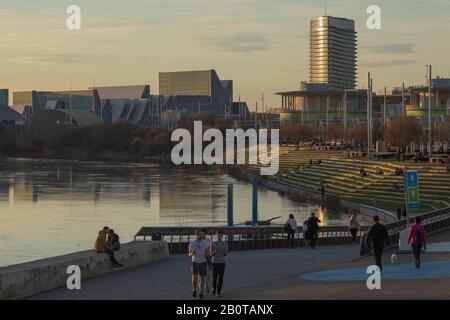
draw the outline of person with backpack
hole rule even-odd
[[[380,218],[377,216],[373,217],[374,223],[368,231],[366,239],[366,244],[368,248],[370,245],[373,250],[375,258],[376,264],[382,272],[382,257],[383,251],[385,247],[388,243],[389,237],[388,231],[386,227],[380,223]]]
[[[319,225],[321,222],[321,220],[316,217],[315,218],[315,213],[313,212],[308,220],[308,232],[309,232],[311,248],[314,249],[316,249],[316,244],[318,236]]]
[[[421,224],[421,220],[420,216],[415,218],[415,223],[412,227],[410,231],[408,239],[408,243],[411,244],[412,250],[415,260],[415,265],[418,270],[421,265],[421,252],[423,247],[426,251],[426,240],[427,234],[425,228]]]
[[[289,218],[285,224],[285,228],[287,232],[288,236],[288,247],[294,249],[294,245],[295,235],[297,231],[297,222],[293,214],[291,214],[290,213]]]

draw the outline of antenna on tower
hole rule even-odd
[[[327,16],[327,4],[325,4],[325,9],[324,7],[325,11],[325,16]]]

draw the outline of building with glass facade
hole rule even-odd
[[[9,105],[9,90],[7,89],[0,89],[0,105],[7,106]]]
[[[13,92],[13,105],[16,110],[21,109],[25,106],[31,107],[33,114],[40,111],[52,109],[89,111],[97,113],[100,109],[100,100],[98,94],[95,90],[84,90],[62,91],[38,91],[35,90],[31,91]]]
[[[165,72],[159,73],[159,94],[162,96],[182,96],[184,101],[191,100],[185,104],[194,106],[196,111],[200,108],[205,108],[200,112],[214,112],[221,115],[231,112],[233,101],[233,80],[220,80],[215,70],[202,70],[199,71]],[[192,99],[188,99],[189,96],[194,97],[198,97],[198,103]],[[204,103],[204,99],[199,97],[208,97],[209,104]]]
[[[334,89],[354,89],[356,84],[356,55],[357,37],[354,21],[344,18],[339,18],[328,16],[321,16],[312,20],[310,24],[310,83],[322,83],[327,84]]]

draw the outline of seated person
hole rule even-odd
[[[107,246],[111,248],[112,248],[113,251],[119,251],[120,249],[120,240],[119,235],[115,233],[113,229],[109,229],[107,239]]]
[[[398,183],[394,183],[392,187],[393,190],[396,191],[400,190],[400,187]]]
[[[94,252],[101,253],[107,253],[110,259],[112,268],[122,267],[123,265],[118,262],[115,258],[114,252],[112,248],[111,247],[107,245],[107,234],[110,228],[105,226],[102,230],[99,231],[94,247]]]
[[[361,168],[360,171],[360,176],[362,177],[366,177],[367,175],[367,173],[364,168]]]

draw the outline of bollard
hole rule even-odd
[[[255,177],[253,177],[253,194],[252,201],[253,199],[252,208],[252,224],[253,226],[257,226],[258,224],[258,179]]]

